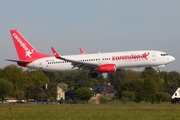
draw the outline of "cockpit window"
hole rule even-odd
[[[169,54],[161,54],[161,56],[167,56]]]

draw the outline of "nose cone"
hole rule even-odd
[[[175,57],[171,56],[169,58],[170,62],[173,62],[175,59]]]

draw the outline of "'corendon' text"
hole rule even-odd
[[[15,34],[17,33],[13,33],[12,35],[16,40],[22,47],[25,51],[28,51],[29,49],[26,45],[26,44],[22,42],[22,40]]]
[[[136,60],[134,61],[142,59],[145,60],[147,60],[147,56],[149,55],[149,51],[148,53],[141,54],[133,55],[135,54],[128,55],[114,56],[112,56],[112,60],[114,61],[115,60],[122,60],[129,61]]]

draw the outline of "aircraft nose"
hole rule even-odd
[[[170,55],[169,59],[171,62],[175,60],[175,57],[171,56]]]

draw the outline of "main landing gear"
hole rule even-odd
[[[95,71],[91,71],[88,75],[89,78],[94,78],[98,76],[97,72]]]

